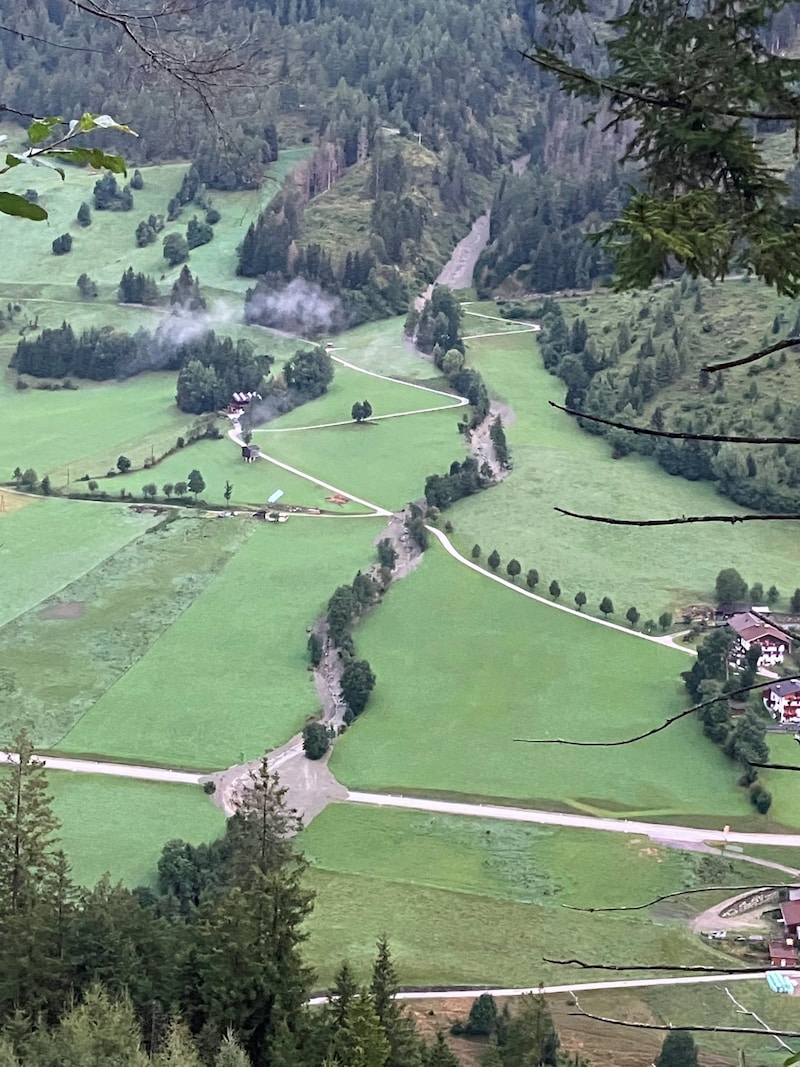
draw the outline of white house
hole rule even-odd
[[[776,681],[763,690],[763,700],[766,707],[772,716],[782,723],[800,723],[800,682],[788,680],[784,681]]]
[[[751,612],[744,612],[731,616],[728,620],[728,625],[735,631],[737,638],[731,653],[731,662],[733,666],[740,667],[748,650],[754,645],[758,646],[760,651],[758,663],[758,667],[767,667],[783,662],[785,655],[791,651],[791,640],[788,635]]]

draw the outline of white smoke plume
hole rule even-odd
[[[344,315],[341,303],[338,298],[329,296],[317,285],[302,278],[296,278],[282,289],[268,290],[259,286],[252,293],[246,307],[247,321],[306,337],[315,337],[330,330],[341,329],[344,324]]]
[[[168,350],[173,350],[182,346],[203,336],[212,330],[238,324],[242,321],[240,309],[218,300],[208,309],[191,310],[175,307],[168,316],[160,322],[155,332],[155,339],[158,346]]]

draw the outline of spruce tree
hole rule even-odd
[[[365,989],[356,997],[350,1000],[344,1015],[344,1023],[335,1035],[333,1047],[335,1062],[352,1067],[386,1067],[390,1062],[390,1045],[375,1006],[372,996]]]
[[[399,988],[398,980],[387,938],[385,934],[379,938],[377,945],[378,952],[374,963],[370,988],[375,1010],[382,1025],[390,1046],[387,1067],[418,1067],[421,1057],[421,1047],[415,1031],[414,1022],[407,1013],[402,1003],[395,998]]]
[[[329,999],[329,1014],[333,1025],[337,1028],[342,1027],[345,1023],[347,1009],[349,1004],[358,994],[358,985],[348,962],[344,960],[334,979],[334,984]]]

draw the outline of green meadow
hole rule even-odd
[[[403,382],[387,381],[335,363],[335,376],[325,396],[300,406],[255,433],[275,434],[289,428],[311,426],[329,422],[350,420],[353,403],[358,400],[369,399],[374,416],[409,413],[424,409],[451,406],[453,418],[458,419],[458,397],[450,393],[446,395]],[[410,417],[402,423],[410,431],[412,423]],[[261,445],[265,442],[258,436],[255,441]]]
[[[505,798],[530,805],[662,820],[700,820],[700,825],[746,818],[751,810],[744,794],[735,787],[737,772],[716,747],[703,739],[698,722],[689,719],[633,747],[582,750],[566,746],[517,744],[515,738],[617,740],[649,729],[685,705],[679,674],[692,662],[681,652],[626,635],[524,598],[461,566],[435,544],[417,570],[391,590],[381,609],[362,623],[357,634],[358,653],[368,659],[378,679],[368,710],[337,744],[330,764],[338,778],[352,788]],[[781,812],[790,825],[797,825],[796,809]]]
[[[170,268],[162,254],[162,239],[171,232],[184,232],[190,218],[203,213],[193,205],[187,205],[178,219],[168,223],[153,245],[137,248],[134,233],[139,222],[152,214],[167,216],[167,203],[177,192],[188,165],[181,163],[140,168],[145,186],[134,194],[134,208],[129,212],[94,211],[92,193],[99,173],[70,169],[64,182],[52,171],[21,168],[9,173],[5,184],[10,190],[20,192],[32,186],[39,192],[39,202],[49,211],[48,221],[33,226],[25,220],[3,220],[13,241],[16,227],[20,238],[15,242],[15,255],[0,263],[0,296],[6,292],[6,285],[21,287],[50,281],[55,274],[62,285],[66,277],[74,283],[82,272],[87,272],[99,285],[101,299],[115,299],[119,278],[128,266],[153,276],[167,292],[181,268]],[[267,169],[267,178],[260,191],[211,194],[221,216],[211,243],[191,251],[189,267],[208,287],[243,293],[253,282],[235,277],[236,249],[251,222],[280,189],[280,184],[293,168],[310,153],[306,147],[281,151],[279,160]],[[64,257],[54,257],[51,248],[52,240],[66,231],[74,237],[72,251]],[[82,201],[91,205],[92,224],[83,229],[75,218]],[[29,295],[25,288],[15,290],[19,296]],[[120,187],[126,179],[116,178]]]
[[[154,483],[158,488],[159,499],[162,499],[163,485],[186,480],[192,468],[200,471],[206,484],[200,499],[214,505],[227,506],[224,495],[226,482],[233,486],[229,505],[252,508],[263,507],[269,496],[279,488],[285,492],[280,504],[326,509],[339,514],[357,514],[366,512],[363,506],[353,503],[340,506],[325,500],[331,493],[312,481],[286,471],[265,459],[247,463],[242,460],[240,447],[226,437],[221,440],[203,440],[176,452],[152,468],[132,471],[122,477],[98,479],[98,490],[116,496],[122,488],[136,495],[141,495],[143,485]],[[271,451],[272,437],[254,437],[265,453]],[[226,423],[219,423],[224,431]]]
[[[113,883],[122,882],[125,886],[151,885],[155,882],[157,861],[164,845],[168,840],[181,839],[197,844],[216,838],[223,832],[225,817],[199,787],[65,772],[48,772],[48,780],[54,799],[54,811],[63,824],[59,836],[71,865],[72,877],[80,884],[92,886],[108,871]]]
[[[457,432],[458,409],[454,409],[379,421],[368,426],[352,424],[300,433],[273,433],[256,435],[255,440],[270,455],[374,504],[390,509],[398,509],[422,496],[427,475],[436,472],[446,472],[452,460],[464,458],[464,442]],[[369,387],[362,387],[355,397],[370,396]]]
[[[588,595],[587,609],[596,611],[602,596],[611,596],[619,620],[633,604],[645,619],[694,603],[712,601],[715,576],[723,566],[736,566],[749,582],[774,583],[786,597],[797,586],[797,532],[794,523],[754,523],[722,527],[711,524],[646,529],[614,527],[568,518],[554,511],[555,506],[577,512],[628,518],[664,518],[683,515],[737,512],[710,484],[672,477],[647,458],[632,455],[613,462],[607,444],[579,429],[569,417],[551,408],[547,401],[564,402],[564,385],[543,369],[534,333],[469,341],[469,359],[485,378],[492,396],[511,406],[514,416],[506,428],[513,464],[512,474],[499,486],[455,505],[447,514],[455,529],[455,543],[467,556],[477,542],[486,556],[496,547],[504,565],[514,557],[521,562],[523,574],[531,567],[539,571],[543,591],[554,578],[561,584],[563,602],[570,604],[578,590]]]
[[[297,519],[285,524],[252,525],[250,535],[190,605],[96,701],[57,746],[63,752],[108,754],[134,761],[212,769],[251,759],[289,739],[319,708],[306,653],[307,630],[322,611],[333,590],[375,559],[372,542],[382,527],[382,520],[352,523]],[[239,526],[237,520],[217,520],[212,525],[215,529]]]
[[[642,838],[495,823],[478,819],[373,809],[339,804],[327,808],[300,836],[300,844],[312,865],[308,880],[318,894],[310,924],[309,955],[317,968],[320,986],[330,981],[342,959],[347,958],[359,974],[367,974],[377,937],[388,934],[401,982],[410,985],[485,983],[510,986],[569,980],[570,972],[543,962],[543,957],[562,958],[579,954],[588,961],[719,963],[722,956],[690,934],[675,912],[592,915],[564,908],[634,903],[699,882],[706,874],[701,856],[661,848]],[[723,878],[748,877],[746,870],[728,867]],[[580,975],[582,982],[603,977],[596,971]],[[706,906],[720,896],[703,898]]]
[[[142,533],[152,522],[152,516],[137,515],[125,506],[86,506],[77,502],[44,498],[24,499],[27,505],[6,514],[0,512],[0,571],[2,575],[2,595],[0,599],[0,626],[57,592]],[[0,492],[10,507],[13,494]]]
[[[119,455],[127,455],[135,466],[140,466],[153,454],[158,455],[175,445],[178,436],[185,436],[196,418],[179,411],[175,404],[175,373],[150,373],[125,381],[50,392],[33,389],[16,393],[7,404],[8,416],[0,425],[0,452],[6,458],[7,479],[16,465],[24,470],[32,466],[41,478],[47,472],[55,487],[80,489],[81,485],[74,482],[85,475],[98,479],[114,468]]]
[[[0,740],[12,737],[23,725],[37,745],[48,747],[59,741],[108,689],[113,687],[183,614],[255,530],[255,523],[207,521],[194,517],[182,519],[174,511],[165,519],[157,520],[136,538],[99,561],[96,565],[0,629],[0,653],[4,701],[0,705]],[[157,686],[151,681],[138,697],[157,693]],[[104,505],[86,504],[85,508],[94,510]]]

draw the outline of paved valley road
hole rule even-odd
[[[466,803],[436,799],[354,791],[348,791],[343,802],[517,822],[590,829],[600,831],[643,835],[672,844],[714,842],[800,848],[800,834],[751,833],[702,828],[556,812],[492,804]],[[189,772],[151,766],[115,763],[47,755],[38,757],[50,770],[97,774],[173,783],[199,785],[215,772]],[[300,745],[295,745],[281,755],[280,763],[292,758],[304,759]],[[16,762],[18,757],[14,753],[0,752],[0,761]]]

